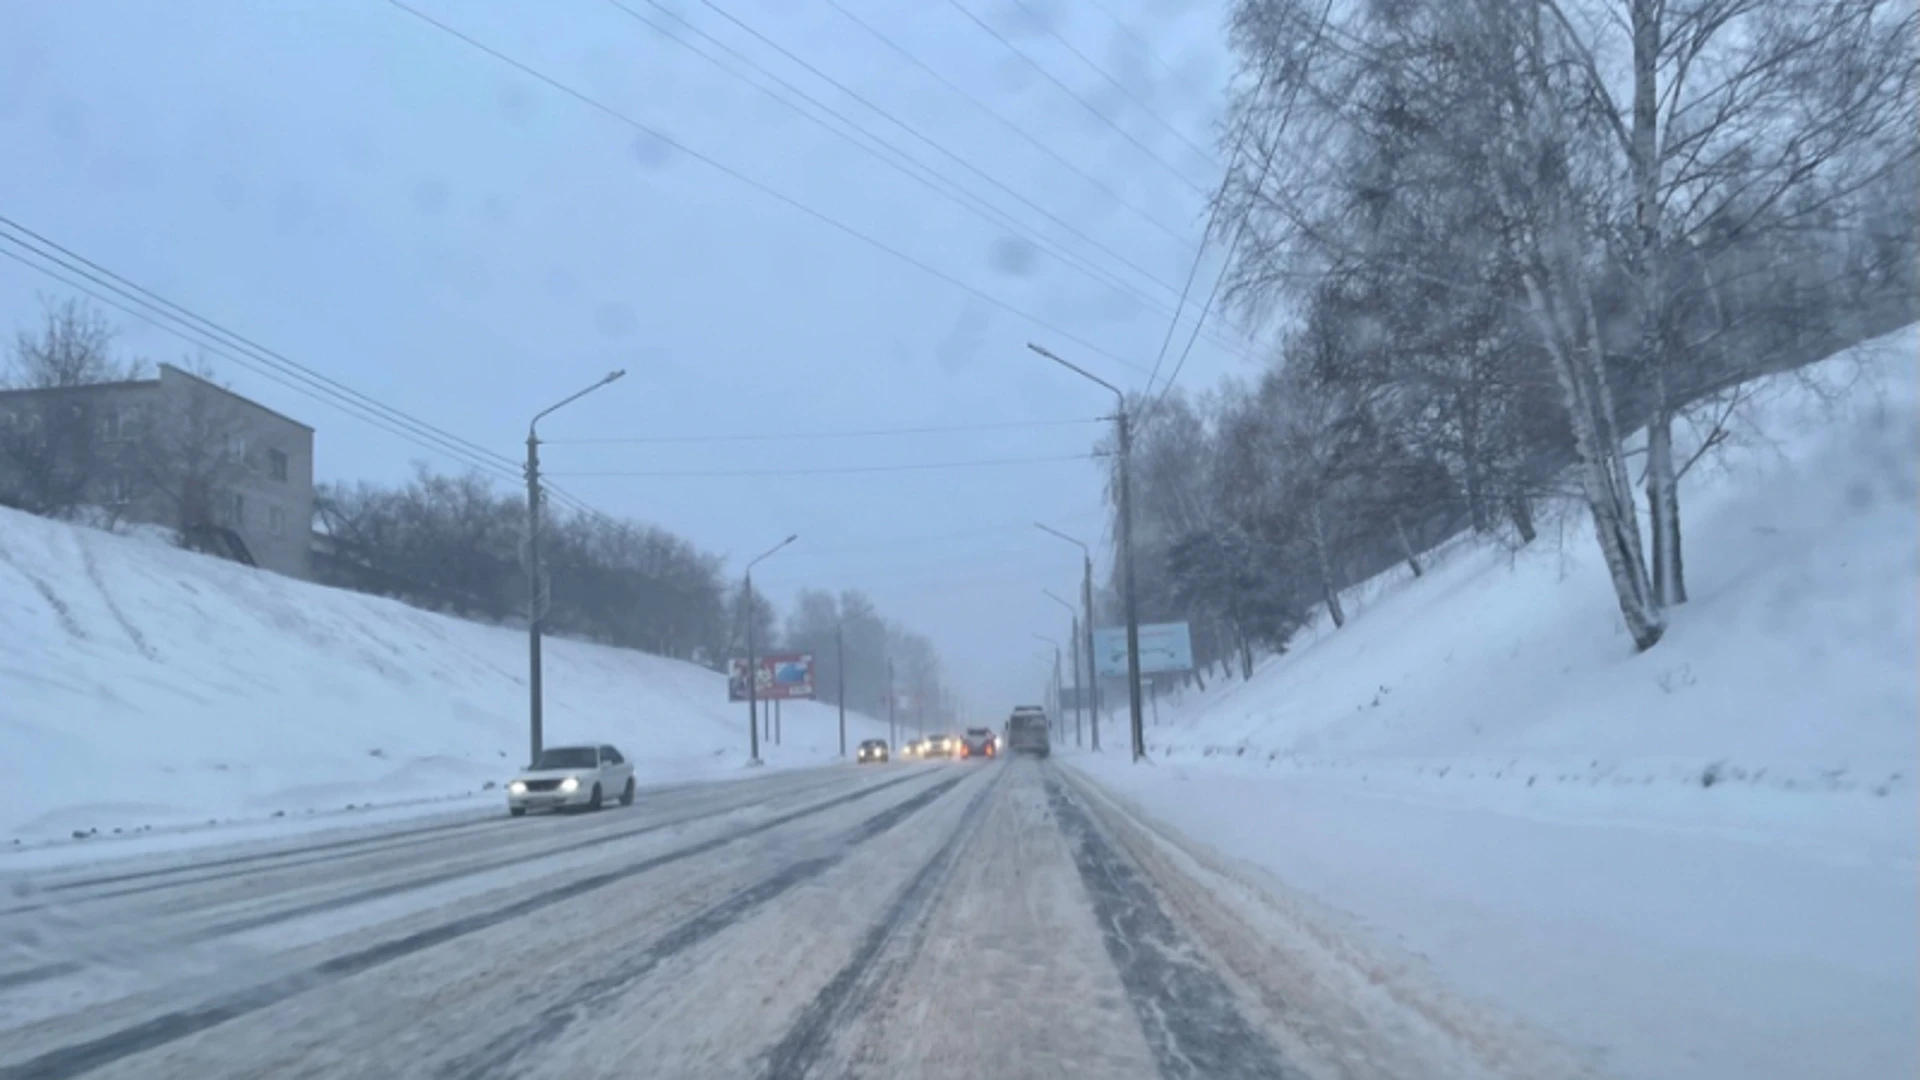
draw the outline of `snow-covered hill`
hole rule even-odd
[[[1759,381],[1733,421],[1733,438],[1682,480],[1691,603],[1673,609],[1666,639],[1645,655],[1632,652],[1583,516],[1572,515],[1519,554],[1483,545],[1455,544],[1417,580],[1403,567],[1349,592],[1346,628],[1313,627],[1287,655],[1267,660],[1251,682],[1231,681],[1163,701],[1148,737],[1157,755],[1231,757],[1265,768],[1365,772],[1374,777],[1436,778],[1516,788],[1562,785],[1607,789],[1717,786],[1911,797],[1920,752],[1920,551],[1920,333],[1911,327],[1799,372]],[[1665,797],[1638,789],[1626,801]]]
[[[1415,580],[1404,567],[1351,591],[1345,628],[1316,627],[1254,675],[1162,702],[1147,736],[1154,764],[1135,768],[1113,754],[1072,758],[1122,796],[1331,913],[1332,925],[1390,956],[1375,973],[1392,992],[1423,1001],[1436,978],[1549,1031],[1607,1076],[1677,1078],[1915,1075],[1920,1066],[1920,984],[1911,961],[1920,945],[1920,825],[1914,777],[1920,772],[1920,329],[1908,328],[1801,371],[1760,381],[1734,421],[1735,437],[1682,480],[1689,603],[1673,609],[1666,639],[1642,655],[1631,648],[1585,520],[1573,515],[1519,554],[1458,542]]]
[[[310,585],[142,540],[0,510],[0,843],[239,819],[307,815],[460,795],[504,779],[528,753],[525,634],[432,614],[384,599]],[[643,782],[737,774],[747,756],[745,707],[727,704],[724,678],[697,666],[618,649],[549,638],[545,652],[546,741],[611,740],[637,761]],[[837,753],[837,713],[824,705],[796,702],[783,706],[783,746],[762,748],[769,765],[825,764]],[[849,741],[884,733],[884,725],[849,714]]]

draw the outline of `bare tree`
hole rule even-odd
[[[43,318],[36,330],[19,330],[7,353],[7,364],[0,388],[20,391],[0,413],[0,501],[37,514],[67,517],[92,504],[116,505],[126,493],[103,490],[121,479],[123,450],[115,432],[102,431],[103,414],[95,397],[82,391],[95,385],[139,378],[145,367],[138,361],[121,361],[113,355],[114,330],[100,313],[76,300],[55,301],[42,298]]]

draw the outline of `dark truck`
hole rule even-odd
[[[961,737],[960,757],[970,759],[991,759],[997,755],[997,740],[991,728],[967,728]]]
[[[1007,748],[1013,754],[1031,754],[1045,759],[1050,754],[1050,744],[1047,715],[1042,708],[1031,706],[1021,706],[1014,710],[1007,724]]]

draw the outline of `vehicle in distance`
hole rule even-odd
[[[926,754],[926,740],[922,738],[908,741],[902,749],[902,758],[924,758]]]
[[[964,758],[987,759],[995,757],[997,753],[997,737],[990,728],[977,727],[966,729],[960,741],[960,756]]]
[[[633,805],[636,790],[633,766],[612,745],[597,745],[549,747],[543,750],[537,759],[507,785],[508,808],[511,815],[519,817],[531,809],[599,809],[607,798],[617,798],[622,805]]]
[[[1050,754],[1050,742],[1047,717],[1043,709],[1029,705],[1014,709],[1007,726],[1007,749],[1013,754],[1030,754],[1043,758]]]
[[[889,759],[889,748],[886,740],[874,739],[869,739],[861,742],[858,746],[856,753],[856,762],[861,764],[870,763],[886,763]]]
[[[958,740],[952,736],[945,734],[936,734],[927,737],[924,741],[923,756],[930,758],[941,757],[953,757],[957,754]]]

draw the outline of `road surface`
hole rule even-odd
[[[1490,1055],[1440,1043],[1363,1001],[1365,978],[1347,985],[1240,918],[1179,867],[1186,856],[1154,839],[1066,768],[1023,760],[847,767],[644,793],[635,807],[582,815],[454,817],[9,879],[0,900],[0,1078],[314,1077],[903,1077],[1276,1078],[1476,1075]]]

